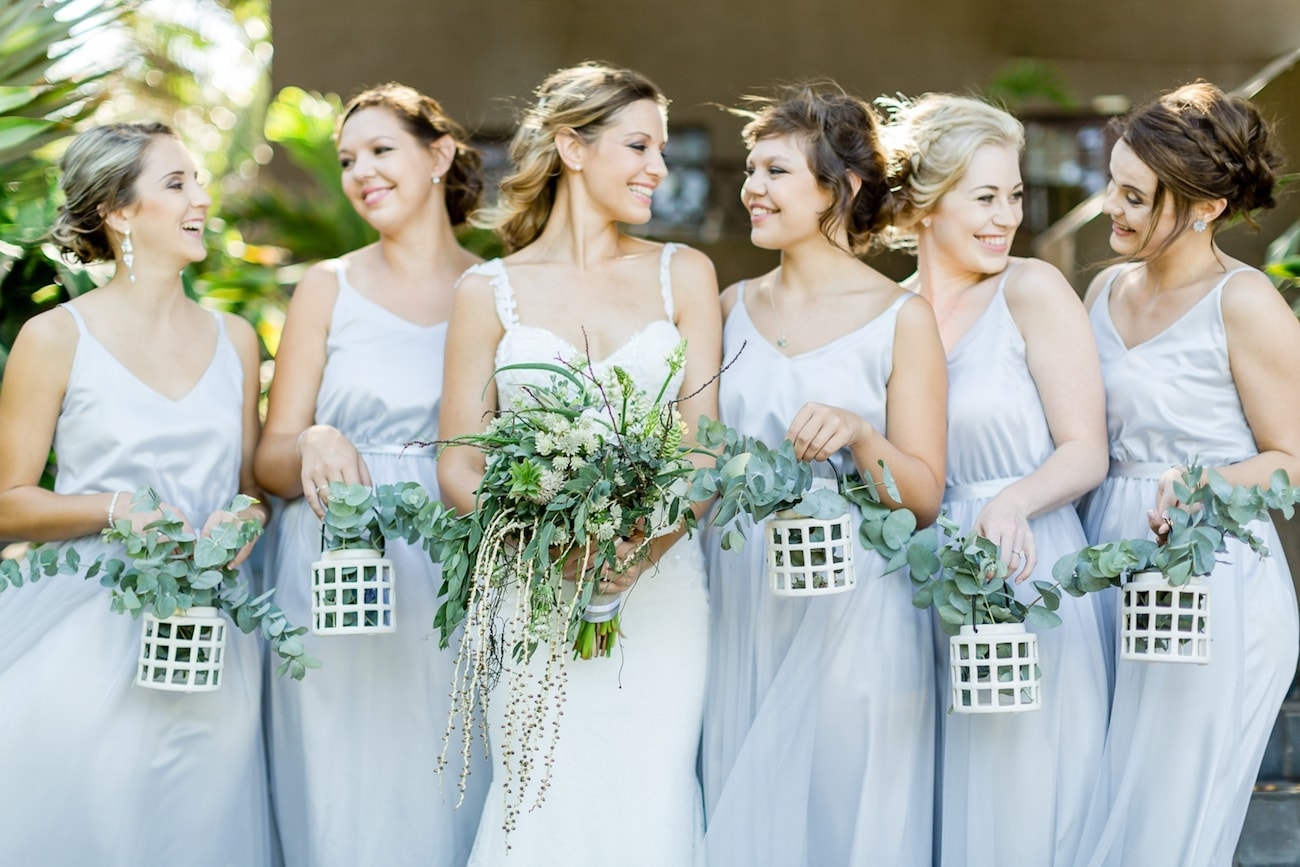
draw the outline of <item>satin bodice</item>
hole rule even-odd
[[[362,451],[399,449],[411,440],[435,440],[442,387],[446,322],[424,327],[408,321],[362,295],[348,280],[346,263],[338,259],[332,265],[339,282],[326,345],[327,355],[317,399],[315,422],[334,426]]]
[[[744,283],[738,287],[738,298],[723,327],[723,350],[725,359],[735,358],[721,378],[719,393],[720,420],[775,448],[784,441],[789,426],[804,403],[819,402],[845,409],[863,418],[880,431],[885,431],[888,382],[892,374],[895,328],[898,312],[909,296],[900,296],[882,313],[859,328],[820,347],[790,357],[783,354],[758,331],[748,313]],[[856,471],[849,449],[844,448],[829,459],[839,474]]]
[[[176,401],[155,391],[129,370],[92,334],[74,305],[61,306],[74,318],[79,336],[53,440],[58,466],[54,491],[69,494],[136,490],[148,484],[164,501],[178,509],[198,527],[211,513],[225,507],[238,489],[241,460],[244,373],[239,355],[227,337],[222,316],[214,311],[217,333],[216,347],[209,365],[190,391]]]
[[[666,319],[649,321],[625,343],[603,359],[593,360],[592,366],[597,376],[616,366],[625,370],[640,389],[651,395],[657,394],[669,373],[667,359],[682,338],[673,320],[674,312],[670,273],[671,259],[677,247],[673,244],[665,244],[660,259],[660,287]],[[505,332],[495,350],[495,364],[498,369],[508,365],[533,362],[554,363],[562,359],[570,363],[584,355],[583,351],[561,336],[547,329],[521,323],[517,315],[514,294],[504,261],[496,259],[471,268],[467,273],[477,273],[488,277],[493,287],[496,311]],[[499,371],[495,376],[499,406],[508,406],[526,385],[538,382],[539,373],[532,371]],[[676,398],[685,372],[679,370],[663,392],[667,398]]]
[[[1005,271],[987,307],[949,355],[947,486],[951,488],[994,480],[1017,479],[1034,471],[1055,451],[1043,404],[1028,367],[1025,342],[1005,301],[1005,283],[1014,266]]]
[[[1242,268],[1227,273],[1202,299],[1166,329],[1131,348],[1127,347],[1112,322],[1109,306],[1111,290],[1120,270],[1114,271],[1090,311],[1100,356],[1106,395],[1107,421],[1111,461],[1186,464],[1195,460],[1210,466],[1237,462],[1259,453],[1231,372],[1221,302],[1224,285]]]

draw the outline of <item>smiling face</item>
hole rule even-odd
[[[746,179],[741,188],[741,199],[750,215],[752,244],[764,249],[782,250],[813,238],[825,239],[820,230],[819,217],[834,203],[832,194],[820,185],[810,166],[802,137],[790,134],[760,138],[749,152],[746,165]]]
[[[1112,220],[1110,244],[1115,252],[1128,257],[1138,256],[1145,250],[1157,250],[1174,230],[1176,222],[1175,207],[1171,196],[1165,195],[1157,213],[1153,208],[1158,182],[1156,174],[1141,160],[1127,143],[1121,139],[1114,146],[1110,160],[1110,179],[1102,209]]]
[[[188,264],[204,260],[206,253],[202,233],[212,200],[199,182],[195,162],[179,141],[169,135],[156,135],[145,152],[142,168],[134,186],[135,202],[120,211],[110,223],[119,234],[129,225],[137,263],[164,263],[166,268],[178,270]]]
[[[365,220],[382,233],[402,227],[415,211],[426,206],[436,187],[431,181],[441,164],[434,145],[427,146],[411,133],[393,111],[380,107],[368,107],[356,111],[343,125],[338,138],[338,151],[344,191],[355,209]]]
[[[650,219],[653,193],[667,173],[662,153],[667,141],[666,121],[660,106],[652,100],[638,100],[619,110],[595,139],[578,147],[581,170],[569,172],[570,183],[581,183],[592,203],[610,220],[631,224],[644,223]]]
[[[955,186],[943,195],[927,218],[930,225],[919,228],[920,244],[929,245],[959,268],[977,274],[995,274],[1006,268],[1014,235],[1022,220],[1023,185],[1019,168],[1019,155],[1014,147],[998,144],[984,144],[975,151],[965,173]]]

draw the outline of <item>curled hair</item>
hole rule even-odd
[[[408,86],[391,82],[364,91],[349,101],[338,119],[335,130],[336,144],[346,122],[359,110],[375,107],[386,109],[395,115],[409,133],[427,147],[449,134],[455,143],[455,151],[452,162],[443,178],[446,205],[452,226],[463,224],[479,205],[483,188],[481,155],[467,141],[467,135],[461,126],[451,119],[436,100]]]
[[[741,135],[751,150],[760,139],[789,134],[800,138],[810,168],[820,186],[832,195],[832,203],[819,217],[819,230],[833,245],[840,246],[835,237],[842,226],[847,232],[850,252],[865,252],[875,234],[887,224],[892,210],[885,157],[879,141],[877,116],[870,103],[849,94],[831,80],[784,86],[770,96],[746,96],[745,107],[733,112],[749,119]],[[855,193],[849,175],[856,176],[861,182]]]
[[[501,182],[499,203],[475,215],[474,225],[498,231],[509,251],[525,246],[540,234],[553,208],[562,165],[556,146],[556,134],[569,128],[586,143],[592,142],[623,108],[643,100],[651,100],[665,112],[668,102],[656,85],[638,72],[598,62],[589,62],[557,71],[546,78],[536,90],[534,103],[525,111],[509,149],[512,168]]]
[[[1214,230],[1238,215],[1256,229],[1253,212],[1273,207],[1276,176],[1281,167],[1281,156],[1270,127],[1247,99],[1228,95],[1209,82],[1199,80],[1170,91],[1113,122],[1113,128],[1158,179],[1151,206],[1153,214],[1160,214],[1167,194],[1174,205],[1175,227],[1154,251],[1140,253],[1143,259],[1157,258],[1191,225],[1193,204],[1222,198],[1228,203],[1213,225]],[[1153,219],[1139,249],[1143,250],[1154,232],[1158,221]]]
[[[116,256],[105,220],[110,213],[133,204],[137,197],[135,185],[141,173],[148,149],[157,136],[175,136],[172,129],[164,124],[153,123],[116,123],[94,127],[78,135],[69,146],[60,163],[60,188],[65,198],[49,236],[64,254],[83,264],[112,259]]]
[[[1020,153],[1024,146],[1023,125],[1007,112],[978,99],[950,94],[926,94],[912,103],[902,98],[876,100],[889,113],[889,122],[882,128],[881,137],[888,151],[890,182],[896,197],[893,227],[887,234],[887,243],[895,249],[914,249],[916,241],[915,225],[936,207],[940,198],[959,183],[967,171],[977,150],[984,145],[1004,145]]]

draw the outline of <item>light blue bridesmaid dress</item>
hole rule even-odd
[[[721,529],[705,532],[713,629],[703,747],[708,864],[827,867],[868,864],[930,867],[934,728],[932,629],[929,614],[912,607],[910,582],[904,572],[883,576],[884,560],[855,542],[856,587],[849,592],[812,599],[774,597],[768,589],[762,528],[747,527],[747,543],[741,552],[720,550]],[[748,315],[744,285],[724,327],[724,358],[740,355],[721,377],[720,410],[722,421],[775,447],[802,406],[811,400],[844,407],[885,431],[886,386],[891,376],[896,319],[906,294],[866,325],[817,349],[786,358],[759,333]],[[855,471],[847,448],[830,459],[839,474]]]
[[[1211,575],[1201,580],[1211,589],[1211,662],[1206,665],[1117,661],[1115,691],[1100,790],[1088,825],[1097,842],[1080,852],[1080,864],[1155,867],[1230,866],[1272,724],[1295,674],[1300,633],[1293,584],[1275,528],[1267,519],[1253,526],[1273,555],[1264,561],[1234,540]],[[1227,282],[1245,267],[1228,273],[1207,295],[1167,329],[1129,349],[1110,320],[1109,302],[1117,268],[1091,309],[1106,389],[1111,475],[1087,501],[1083,518],[1091,543],[1151,537],[1146,512],[1155,506],[1158,475],[1173,465],[1225,466],[1259,454],[1231,372],[1221,301]]]
[[[1043,679],[1042,708],[1017,714],[951,714],[948,636],[936,628],[936,669],[941,725],[938,862],[947,867],[1048,867],[1070,863],[1079,845],[1103,747],[1108,705],[1100,606],[1095,597],[1063,597],[1059,611],[1064,623],[1053,629],[1026,628],[1037,634]],[[985,505],[1004,488],[1036,470],[1055,451],[1042,402],[1027,365],[1025,342],[1007,306],[1003,289],[1014,263],[1004,274],[986,310],[949,354],[949,420],[947,480],[943,509],[968,533]],[[1052,565],[1062,556],[1084,546],[1084,534],[1074,508],[1068,504],[1030,520],[1038,561],[1032,579],[1050,581]],[[1027,605],[1039,595],[1029,579],[1016,586],[1016,597]]]
[[[254,867],[271,863],[271,834],[260,717],[262,661],[258,639],[229,625],[222,686],[209,693],[162,692],[133,685],[140,644],[141,622],[110,611],[109,592],[96,581],[61,574],[0,595],[0,825],[0,863],[16,865],[95,865],[105,867],[159,867],[178,863],[200,867]],[[62,305],[77,323],[78,340],[53,441],[59,464],[54,491],[65,495],[133,491],[147,484],[198,528],[237,493],[241,461],[244,371],[216,313],[216,352],[192,390],[176,401],[158,393],[134,376],[91,332],[74,305]],[[102,553],[125,559],[125,552],[94,535],[70,541],[87,562]],[[125,494],[116,509],[120,516],[130,505]]]
[[[465,864],[480,815],[487,765],[480,760],[468,779],[470,790],[457,811],[460,737],[457,732],[448,753],[453,763],[440,780],[436,765],[448,717],[455,648],[440,651],[433,623],[441,574],[421,547],[389,542],[385,555],[394,562],[397,630],[392,634],[307,637],[308,651],[324,663],[300,682],[279,678],[271,682],[270,722],[273,796],[286,864],[316,867],[364,865],[446,867]],[[355,445],[367,465],[374,485],[414,480],[438,497],[434,448],[404,448],[404,443],[436,439],[446,323],[421,328],[361,295],[348,281],[344,262],[333,263],[339,285],[326,345],[327,357],[316,402],[315,422],[334,426]],[[320,556],[321,524],[302,497],[285,506],[267,567],[276,584],[276,599],[294,623],[310,625],[310,564]]]

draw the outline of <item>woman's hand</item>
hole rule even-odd
[[[1188,469],[1186,466],[1174,466],[1162,473],[1158,481],[1155,508],[1147,512],[1150,529],[1156,534],[1158,544],[1164,544],[1171,529],[1169,509],[1185,506],[1176,495],[1175,485],[1182,482]]]
[[[603,594],[624,592],[632,587],[646,567],[653,565],[645,538],[639,532],[632,537],[616,541],[616,556],[619,563],[624,562],[641,548],[641,557],[620,571],[613,565],[608,565],[603,568],[596,590]],[[569,555],[564,565],[563,576],[564,580],[576,582],[579,578],[584,565],[589,571],[592,567],[590,558],[584,559],[583,552],[575,551]]]
[[[825,460],[846,446],[852,446],[870,433],[873,427],[859,416],[845,409],[809,401],[798,411],[785,436],[793,442],[796,457],[800,460]]]
[[[298,436],[298,450],[302,461],[301,482],[304,497],[314,513],[323,520],[329,484],[334,481],[341,481],[346,484],[360,484],[370,488],[372,484],[367,465],[351,442],[335,428],[329,425],[317,424],[307,428]]]
[[[201,531],[200,536],[205,537],[210,536],[213,530],[222,524],[233,523],[243,520],[257,520],[264,528],[270,512],[265,505],[259,502],[243,512],[235,513],[228,510],[220,510],[213,513],[209,516]],[[246,560],[256,543],[256,538],[246,544],[229,563],[230,568],[236,568]]]
[[[1029,525],[1027,511],[1024,506],[1004,491],[995,497],[982,509],[975,522],[974,530],[998,545],[1002,561],[1006,565],[1008,577],[1020,583],[1029,578],[1037,564],[1035,541]]]

